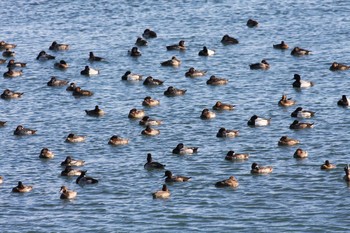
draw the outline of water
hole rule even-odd
[[[7,121],[7,126],[0,129],[0,170],[5,182],[0,187],[0,220],[1,232],[63,232],[71,231],[100,232],[222,232],[226,231],[323,232],[346,232],[350,221],[347,208],[350,194],[348,185],[342,180],[344,166],[349,162],[348,131],[350,123],[348,110],[335,105],[343,94],[348,95],[349,72],[332,72],[328,69],[333,61],[344,63],[349,62],[348,29],[350,8],[347,1],[239,1],[61,1],[3,1],[1,40],[17,44],[15,61],[28,62],[22,77],[1,80],[0,85],[1,92],[7,88],[25,93],[20,100],[0,101],[1,121]],[[161,188],[163,172],[148,172],[143,169],[147,153],[152,153],[155,160],[165,164],[176,175],[192,176],[191,182],[169,185],[172,197],[166,201],[152,199],[151,193]],[[160,100],[162,105],[152,108],[144,108],[150,117],[163,120],[164,124],[158,127],[161,132],[159,136],[147,138],[140,134],[142,128],[137,121],[126,118],[131,108],[142,108],[141,101],[148,95]],[[315,122],[315,129],[292,131],[289,126],[293,120],[289,114],[297,107],[281,108],[276,104],[283,93],[297,100],[297,105],[317,112],[316,116],[308,121]],[[68,155],[85,160],[87,173],[101,181],[98,185],[81,187],[75,184],[75,178],[62,178],[60,163]],[[71,49],[63,52],[50,52],[58,60],[65,59],[71,67],[66,71],[53,69],[54,61],[39,62],[34,59],[41,50],[47,50],[53,40],[70,44]],[[52,88],[45,85],[53,74],[96,93],[92,97],[75,98],[63,88]],[[165,80],[164,86],[150,88],[143,86],[142,82],[126,83],[120,78],[127,70]],[[149,46],[140,48],[143,55],[135,60],[126,54],[146,27],[158,32],[158,38],[149,40]],[[278,148],[277,143],[282,134],[301,140],[300,147],[310,152],[308,159],[296,160],[292,156],[297,147]],[[206,122],[199,118],[202,109],[212,107],[218,100],[236,105],[236,110],[218,113],[215,119]],[[290,49],[286,51],[273,50],[272,45],[285,40],[291,47],[298,46],[314,51],[312,55],[298,58],[290,56]],[[179,142],[199,147],[199,152],[192,156],[177,156],[170,153]],[[250,128],[245,124],[253,114],[273,118],[270,127]],[[235,175],[241,185],[235,190],[214,188],[214,182]],[[273,174],[253,177],[250,172],[251,162],[274,166]],[[223,160],[230,149],[251,154],[249,160],[241,163],[234,163]],[[299,73],[303,79],[315,82],[315,86],[301,91],[292,89],[293,73]],[[222,140],[214,136],[220,127],[240,130],[240,137]],[[38,130],[36,136],[18,138],[12,134],[18,124]],[[78,192],[77,198],[71,201],[59,200],[59,189],[63,184]],[[108,139],[115,134],[130,138],[130,145],[119,147],[108,146]],[[20,195],[9,192],[20,180],[35,187],[32,192]],[[171,98],[166,97],[162,94],[169,85],[188,90],[185,96]],[[213,87],[206,85],[206,81],[212,74],[229,79],[229,85]],[[86,142],[71,145],[63,141],[70,132],[88,136]],[[182,38],[188,47],[186,52],[167,52],[164,46],[177,43]],[[183,76],[191,66],[208,72],[206,77],[193,79]],[[179,68],[161,67],[159,63],[175,55],[183,61]],[[267,71],[250,70],[248,64],[267,59],[272,67]],[[95,118],[86,115],[84,109],[93,109],[96,104],[106,112],[105,117]],[[101,75],[85,77],[79,74],[86,64],[101,70]],[[54,159],[45,162],[37,157],[44,146],[56,153]],[[241,41],[238,45],[224,46],[219,42],[225,33]],[[107,59],[106,63],[89,63],[87,59],[90,51]],[[203,46],[216,50],[216,55],[207,58],[196,55]],[[318,167],[327,159],[338,166],[327,173]],[[247,28],[245,24],[249,17],[258,20],[260,24],[258,28]],[[0,70],[5,73],[7,65],[0,65]]]

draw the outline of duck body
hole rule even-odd
[[[109,139],[108,144],[113,145],[125,145],[129,143],[129,139],[120,137],[116,135],[114,135]]]
[[[227,137],[235,137],[239,135],[239,131],[237,130],[228,130],[224,128],[220,128],[217,134],[216,133],[216,137],[226,138]]]
[[[142,103],[143,106],[151,107],[156,106],[160,104],[160,101],[158,100],[153,99],[149,96],[148,96],[146,97],[145,97]]]
[[[250,69],[255,70],[259,69],[266,70],[270,68],[270,64],[265,60],[263,59],[260,63],[256,63],[248,65],[250,66]]]
[[[80,185],[95,184],[99,183],[98,182],[98,180],[94,178],[87,176],[85,176],[87,172],[88,171],[81,171],[81,172],[80,176],[76,179],[76,183]]]
[[[92,96],[93,94],[94,93],[88,90],[84,90],[79,87],[77,87],[73,90],[72,95],[76,97],[88,96]]]
[[[234,108],[235,106],[230,104],[224,103],[220,102],[222,101],[217,101],[215,105],[212,108],[215,110],[234,110]]]
[[[157,191],[153,193],[152,194],[152,195],[154,199],[166,199],[170,197],[170,192],[166,185],[164,184],[162,188],[162,190]]]
[[[69,66],[67,62],[63,60],[60,60],[60,62],[55,63],[54,66],[57,70],[58,69],[64,70],[68,68]]]
[[[341,63],[333,62],[329,69],[332,71],[339,71],[346,70],[350,69],[350,66],[346,65]]]
[[[66,166],[64,170],[61,172],[61,176],[80,176],[81,174],[81,170],[75,169],[70,166]]]
[[[291,55],[296,56],[302,56],[311,54],[311,51],[310,50],[302,49],[304,48],[295,47],[294,48],[291,52]]]
[[[129,52],[129,55],[132,57],[138,57],[142,55],[140,51],[139,51],[137,47],[133,47]]]
[[[197,153],[198,149],[198,147],[192,147],[184,146],[184,144],[183,143],[179,143],[176,147],[177,148],[174,148],[172,152],[173,154],[177,154],[181,155]]]
[[[307,88],[315,85],[314,84],[314,83],[310,81],[304,80],[302,80],[300,75],[298,74],[294,74],[294,79],[297,80],[293,82],[293,87],[296,88]]]
[[[247,124],[250,126],[257,127],[266,126],[270,124],[271,120],[271,118],[269,119],[262,118],[257,116],[258,115],[253,115],[250,119]]]
[[[140,37],[138,37],[135,43],[135,45],[140,46],[147,46],[148,44],[148,42],[144,39]]]
[[[126,71],[124,75],[121,78],[122,80],[127,81],[141,81],[142,79],[142,75],[131,73],[131,71]]]
[[[41,51],[36,58],[36,60],[42,61],[51,60],[55,59],[55,56],[53,56],[49,54],[48,55],[45,51]]]
[[[20,76],[23,74],[22,70],[13,70],[12,68],[8,68],[8,72],[7,70],[3,75],[3,77],[8,78],[12,78]]]
[[[54,153],[47,148],[43,148],[40,153],[39,158],[47,159],[51,159],[54,158]]]
[[[16,53],[13,51],[11,51],[8,47],[2,54],[3,57],[14,57]]]
[[[238,44],[239,42],[238,40],[232,37],[227,34],[223,36],[221,42],[223,45],[227,45]]]
[[[13,99],[20,98],[24,93],[15,92],[8,89],[5,89],[1,95],[0,97],[3,99]]]
[[[249,154],[245,153],[236,153],[233,151],[228,151],[227,155],[225,156],[225,160],[232,161],[236,161],[247,160],[249,158]]]
[[[147,163],[144,164],[144,168],[148,170],[157,169],[164,169],[166,165],[164,165],[158,162],[153,161],[152,156],[149,152],[147,155]]]
[[[308,152],[304,150],[303,150],[300,148],[298,148],[293,155],[294,158],[304,158],[308,157]]]
[[[157,38],[157,33],[154,31],[147,28],[148,29],[145,29],[142,35],[145,39],[156,38]]]
[[[246,24],[247,26],[251,28],[256,27],[257,27],[259,23],[255,20],[251,19],[248,19],[247,23]]]
[[[336,168],[336,165],[330,163],[329,160],[326,160],[325,163],[320,166],[320,169],[323,170],[327,170]]]
[[[83,166],[85,165],[85,161],[81,160],[77,160],[72,158],[71,156],[67,156],[65,160],[62,163],[61,161],[61,166]]]
[[[283,41],[282,40],[280,44],[275,44],[274,43],[273,48],[277,49],[284,50],[288,49],[290,47]]]
[[[228,80],[223,78],[219,78],[213,75],[207,80],[206,84],[209,85],[224,85],[228,83]]]
[[[144,116],[139,122],[140,125],[147,126],[152,126],[161,125],[162,123],[162,121],[160,120],[151,119],[149,116]]]
[[[216,114],[213,112],[209,111],[209,109],[203,109],[202,113],[201,114],[200,118],[205,120],[208,119],[212,119],[216,117]]]
[[[337,105],[340,106],[346,107],[350,106],[350,102],[348,98],[347,99],[346,95],[343,95],[341,99],[337,102]]]
[[[296,120],[290,125],[290,129],[299,129],[312,128],[314,127],[314,123],[302,122],[298,122],[300,121]]]
[[[206,75],[207,71],[196,70],[194,67],[191,67],[185,74],[186,77],[192,77],[190,78],[200,77]]]
[[[221,181],[219,181],[215,183],[215,187],[221,188],[228,187],[235,188],[239,186],[239,182],[237,180],[234,176],[230,176],[229,178]]]
[[[170,66],[175,67],[180,66],[181,62],[181,60],[180,60],[174,56],[171,58],[172,59],[162,62],[161,63],[162,66]]]
[[[37,130],[33,130],[28,128],[24,128],[22,125],[18,125],[15,130],[14,133],[14,135],[21,136],[32,135],[36,134]]]
[[[97,75],[99,74],[99,70],[94,69],[88,66],[85,66],[84,70],[83,70],[79,73],[82,75],[89,76],[93,75]]]
[[[89,59],[87,59],[91,62],[98,61],[104,61],[105,59],[101,57],[97,56],[95,56],[93,52],[89,52]]]
[[[178,96],[183,95],[185,94],[187,90],[174,88],[175,87],[170,86],[165,92],[164,90],[164,95],[170,97]]]
[[[164,178],[165,177],[166,177],[165,180],[166,183],[179,182],[185,182],[190,180],[191,178],[192,177],[180,176],[173,176],[172,172],[168,170],[166,171],[165,172]]]
[[[139,109],[134,108],[130,110],[128,116],[128,118],[135,119],[143,118],[145,115],[145,111],[141,109],[137,110]]]
[[[47,84],[49,86],[55,87],[59,87],[64,86],[68,84],[68,81],[64,80],[59,80],[54,76],[52,76],[50,80]]]
[[[281,146],[292,146],[296,145],[300,143],[300,141],[296,139],[290,138],[286,136],[282,136],[278,142],[278,145]]]
[[[278,105],[284,107],[288,107],[292,106],[296,104],[296,101],[291,99],[291,98],[288,99],[286,95],[282,95],[282,98],[279,100]]]
[[[257,163],[253,163],[251,167],[251,173],[254,174],[267,174],[272,172],[273,171],[273,167],[272,166],[268,166],[260,167]]]
[[[14,61],[16,60],[13,59],[9,60],[9,61],[7,65],[7,68],[23,67],[27,67],[26,66],[27,63],[21,62],[16,62]]]
[[[34,186],[30,186],[22,185],[24,184],[20,181],[19,181],[17,186],[12,189],[12,192],[19,193],[24,193],[32,191],[33,187]]]
[[[149,125],[145,127],[147,128],[141,131],[142,136],[143,135],[150,136],[155,136],[160,134],[160,131],[157,129],[151,128]]]
[[[93,110],[85,110],[85,111],[88,116],[92,116],[96,117],[103,116],[105,113],[102,109],[101,110],[97,104]]]
[[[151,76],[149,76],[144,80],[143,85],[149,86],[153,86],[162,85],[164,81],[157,79],[155,79]]]
[[[54,40],[49,48],[49,50],[59,51],[62,50],[67,50],[69,49],[69,45],[67,44],[60,44],[55,41]]]
[[[61,196],[60,194],[60,199],[73,199],[77,196],[77,192],[72,190],[69,190],[66,186],[62,186],[60,190]]]
[[[216,53],[214,52],[216,51],[208,49],[205,45],[202,50],[199,51],[198,55],[201,56],[212,56]]]
[[[300,107],[299,106],[296,110],[291,113],[291,117],[306,118],[310,118],[314,116],[315,114],[315,112],[307,110],[302,110],[304,109]]]
[[[184,40],[180,40],[178,44],[177,44],[166,46],[166,49],[169,51],[175,50],[179,50],[181,51],[186,50],[185,43],[185,41]]]
[[[65,142],[71,143],[75,143],[84,142],[86,138],[86,136],[76,135],[77,134],[70,133],[66,138]]]

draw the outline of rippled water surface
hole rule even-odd
[[[328,67],[335,61],[350,65],[349,26],[350,4],[346,1],[301,1],[297,0],[263,1],[90,1],[4,0],[2,4],[2,23],[0,40],[17,44],[15,60],[28,63],[21,77],[10,79],[1,78],[0,92],[7,88],[24,93],[21,99],[8,101],[0,99],[0,121],[7,121],[7,126],[0,128],[0,175],[4,177],[4,183],[0,185],[0,232],[197,232],[268,232],[347,232],[350,221],[348,208],[350,195],[349,187],[343,180],[343,168],[349,161],[349,109],[336,106],[342,95],[349,95],[349,71],[331,72]],[[160,189],[164,181],[164,171],[147,171],[143,168],[147,153],[152,153],[154,160],[161,162],[176,175],[192,176],[191,182],[170,184],[171,198],[167,200],[153,200],[151,193]],[[84,167],[92,177],[99,179],[99,184],[82,187],[75,183],[75,178],[62,178],[60,162],[68,155],[87,161]],[[147,137],[140,135],[143,128],[136,120],[128,120],[128,113],[131,108],[145,109],[147,115],[163,121],[159,136]],[[313,129],[295,131],[288,129],[293,120],[289,115],[298,105],[315,112],[313,119],[302,120],[316,123]],[[92,97],[75,98],[63,88],[53,88],[46,85],[52,75],[76,84],[95,93]],[[136,59],[129,56],[127,52],[147,27],[158,32],[158,38],[149,40],[149,46],[140,48],[142,56]],[[166,81],[163,86],[149,88],[138,82],[125,82],[120,78],[127,70]],[[297,147],[278,147],[277,142],[283,134],[301,140],[299,147],[309,152],[309,157],[301,161],[292,157]],[[204,121],[199,118],[201,110],[212,107],[218,100],[236,105],[233,111],[218,112],[215,119]],[[191,156],[179,156],[172,154],[172,150],[179,142],[199,148],[198,153]],[[247,126],[247,121],[253,114],[273,119],[268,127],[252,128]],[[315,83],[313,87],[301,90],[292,89],[292,78],[295,73]],[[217,189],[214,182],[227,178],[232,175],[241,183],[237,189]],[[250,175],[250,167],[253,162],[274,167],[273,173],[261,176]],[[228,150],[251,154],[248,161],[236,163],[223,160]],[[231,139],[220,139],[215,136],[220,127],[239,130],[241,136]],[[78,197],[71,201],[61,201],[59,191],[62,184],[78,192]],[[34,186],[33,192],[18,195],[10,192],[19,180]],[[13,136],[13,131],[19,124],[37,130],[37,135],[24,137]],[[188,90],[184,96],[170,98],[162,95],[169,85]],[[131,139],[127,146],[115,147],[106,144],[113,134]],[[74,144],[64,143],[65,138],[70,132],[87,136],[86,142]],[[289,108],[280,108],[277,103],[283,93],[297,101],[297,105]],[[227,78],[229,83],[223,86],[208,86],[205,81],[212,75]],[[165,46],[183,39],[188,49],[184,52],[166,51]],[[258,62],[265,58],[272,65],[268,71],[250,70],[249,64]],[[205,77],[190,79],[183,74],[191,67],[208,71]],[[160,62],[170,59],[174,54],[183,62],[179,68],[161,67]],[[289,52],[296,46],[312,50],[312,55],[294,58]],[[70,45],[70,50],[61,52],[48,51],[53,40]],[[98,104],[107,114],[98,118],[87,116],[83,110],[92,109]],[[55,61],[40,62],[34,59],[42,49],[57,57]],[[160,106],[149,108],[141,106],[144,96],[150,96],[161,101]],[[239,39],[239,45],[225,46],[219,42],[225,33]],[[86,64],[100,70],[100,75],[86,77],[79,74]],[[40,151],[44,146],[55,152],[55,157],[47,161],[38,158]],[[65,72],[53,68],[54,62],[65,59],[71,65]],[[213,57],[199,57],[198,52],[204,46],[217,51]],[[320,171],[320,165],[327,159],[338,166],[330,171]],[[106,62],[88,62],[89,51],[106,58]],[[286,51],[275,50],[271,47],[283,40],[292,47]],[[260,22],[258,28],[247,28],[246,23],[250,17]],[[1,73],[6,71],[6,63],[0,66]]]

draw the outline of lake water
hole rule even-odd
[[[7,88],[24,93],[21,99],[7,101],[0,99],[0,121],[7,121],[7,126],[0,128],[0,175],[4,177],[4,183],[0,185],[0,232],[234,232],[347,232],[350,223],[349,210],[350,190],[343,178],[345,165],[350,162],[349,134],[350,120],[349,109],[338,107],[336,102],[344,95],[349,95],[349,71],[333,72],[328,69],[333,61],[350,64],[349,23],[350,6],[348,0],[302,1],[298,0],[262,1],[90,1],[4,0],[2,4],[2,23],[0,40],[17,44],[15,60],[28,63],[21,77],[0,81],[0,92]],[[193,177],[190,182],[168,185],[172,196],[167,200],[153,200],[151,193],[162,188],[164,171],[146,171],[143,167],[148,153],[152,153],[154,160],[165,164],[174,174]],[[86,161],[85,168],[89,175],[99,180],[99,184],[81,187],[75,183],[75,178],[60,177],[61,163],[67,155]],[[143,127],[127,117],[131,108],[145,109],[147,115],[164,122],[156,128],[162,133],[154,137],[141,136]],[[312,119],[301,120],[316,123],[313,129],[295,131],[288,128],[294,119],[289,115],[298,106],[317,112]],[[92,97],[75,98],[64,88],[53,88],[46,85],[52,75],[76,84],[95,93]],[[151,88],[145,86],[140,82],[125,82],[120,79],[127,70],[166,81],[163,85]],[[143,56],[133,59],[127,54],[146,27],[156,31],[159,37],[148,40],[149,46],[139,48]],[[235,111],[218,112],[215,119],[204,121],[198,118],[204,108],[211,108],[218,100],[236,105]],[[186,145],[199,147],[198,154],[182,156],[172,154],[172,150],[180,141]],[[247,122],[253,114],[273,119],[268,127],[252,128],[247,126]],[[294,73],[300,74],[303,79],[313,81],[316,86],[298,91],[292,87]],[[217,189],[214,182],[225,179],[232,175],[241,183],[237,189]],[[249,174],[252,162],[275,167],[271,174],[259,176]],[[228,150],[251,154],[249,160],[238,163],[223,160]],[[241,136],[231,139],[220,139],[215,136],[220,127],[239,130]],[[78,197],[71,201],[61,201],[59,191],[62,184],[78,192]],[[302,141],[297,147],[277,147],[278,139],[284,134]],[[114,147],[107,144],[110,137],[116,134],[131,139],[127,146]],[[169,85],[188,90],[184,96],[170,98],[162,95]],[[16,125],[37,129],[37,135],[22,137],[13,135]],[[20,195],[10,192],[19,180],[34,187],[33,191]],[[86,142],[74,144],[64,143],[65,138],[70,132],[87,136]],[[222,86],[208,86],[205,81],[212,75],[229,79],[229,84]],[[184,77],[185,72],[191,67],[207,71],[207,76],[193,79]],[[297,106],[280,108],[277,103],[283,93],[297,101]],[[68,51],[55,52],[47,50],[54,40],[71,45]],[[184,52],[166,51],[165,46],[177,43],[183,39],[188,49]],[[249,64],[259,62],[265,58],[272,67],[268,70],[249,70]],[[54,61],[41,62],[34,59],[42,49],[57,57]],[[160,66],[160,62],[170,59],[174,55],[183,62],[178,68]],[[296,46],[311,50],[311,55],[300,57],[290,56],[291,49]],[[151,96],[162,103],[157,107],[147,108],[141,105],[144,96]],[[79,74],[86,64],[100,70],[100,75],[88,77]],[[93,109],[96,104],[107,113],[99,118],[87,116],[84,110]],[[43,146],[55,152],[55,157],[47,161],[37,158]],[[241,43],[225,47],[220,41],[225,34],[235,37]],[[301,161],[292,157],[298,147],[308,151],[309,157]],[[327,159],[338,166],[335,170],[321,171],[319,166]],[[54,69],[53,64],[62,59],[66,60],[70,66],[66,71]],[[205,46],[216,51],[213,57],[199,57],[198,53]],[[89,51],[106,58],[106,62],[88,62]],[[282,40],[289,44],[290,49],[284,52],[271,47]],[[250,17],[260,22],[257,28],[248,28],[245,24]],[[2,72],[6,72],[6,63],[0,66]]]

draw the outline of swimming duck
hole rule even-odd
[[[22,185],[24,184],[20,181],[19,181],[17,186],[12,189],[12,192],[21,193],[23,193],[31,191],[33,188],[34,187],[30,186]]]
[[[125,138],[122,138],[116,135],[114,135],[109,139],[108,144],[111,145],[125,145],[129,143],[129,139]]]
[[[160,134],[160,131],[157,129],[151,128],[148,124],[144,130],[142,130],[141,134],[144,135],[151,136],[155,136]]]
[[[2,75],[6,78],[11,78],[21,76],[23,74],[22,70],[13,70],[12,68],[8,68],[8,71],[7,71]]]
[[[12,49],[16,47],[18,45],[14,44],[11,44],[4,41],[0,41],[0,48],[1,50],[6,49]]]
[[[70,83],[70,84],[66,89],[66,91],[74,91],[75,90],[77,86],[76,87],[76,83],[72,83],[74,82]]]
[[[197,153],[198,149],[198,147],[190,147],[186,146],[186,148],[183,143],[179,143],[172,151],[173,154],[178,154],[182,155],[189,154]]]
[[[149,96],[146,96],[143,101],[142,104],[144,106],[146,106],[151,107],[156,106],[160,104],[160,101],[158,100],[153,99]]]
[[[344,166],[345,175],[346,174],[343,178],[344,180],[349,182],[350,180],[350,168],[348,164],[345,168]]]
[[[222,39],[221,42],[221,43],[225,45],[238,44],[239,42],[238,40],[232,37],[231,37],[227,34],[225,34]]]
[[[259,63],[256,63],[248,65],[250,66],[250,69],[259,69],[266,70],[270,68],[270,66],[268,62],[264,59]]]
[[[147,163],[144,164],[144,168],[149,170],[154,169],[164,169],[166,165],[164,165],[158,162],[156,162],[152,160],[152,156],[151,153],[148,153],[147,156]]]
[[[259,23],[255,20],[251,19],[248,19],[247,23],[245,24],[249,27],[252,28],[253,27],[257,27]]]
[[[26,65],[26,63],[20,62],[16,62],[14,61],[16,60],[13,59],[9,60],[9,61],[7,65],[7,68],[21,67],[25,67]]]
[[[158,37],[157,36],[156,32],[153,31],[147,28],[148,29],[145,29],[142,35],[145,39],[154,38]]]
[[[33,130],[28,128],[24,128],[22,125],[18,125],[15,130],[14,133],[14,135],[21,136],[29,135],[33,135],[37,133],[35,132],[38,130]]]
[[[315,114],[315,112],[307,110],[303,110],[303,108],[302,107],[298,107],[296,110],[291,113],[291,117],[306,118],[310,118],[314,116]]]
[[[141,56],[141,52],[139,51],[137,47],[133,47],[129,52],[129,55],[133,57],[137,57]]]
[[[162,190],[157,191],[153,193],[152,194],[153,198],[156,199],[166,199],[170,197],[170,192],[166,185],[164,183],[162,189]]]
[[[293,156],[295,158],[304,158],[308,157],[308,152],[304,150],[303,150],[300,148],[298,148],[295,152]]]
[[[315,85],[314,84],[314,83],[309,81],[303,80],[301,80],[301,76],[298,74],[294,74],[294,78],[293,79],[297,80],[293,82],[293,87],[296,88],[307,88]]]
[[[185,41],[184,40],[180,40],[178,44],[177,44],[166,46],[166,48],[168,51],[173,50],[181,50],[179,51],[184,50],[186,49],[185,45]]]
[[[81,174],[81,170],[75,169],[74,169],[70,166],[66,166],[64,170],[61,172],[61,176],[80,176]]]
[[[60,199],[72,199],[76,197],[77,196],[77,192],[72,190],[69,190],[66,186],[62,186],[60,190],[61,196],[60,194]]]
[[[0,64],[2,64],[6,63],[7,60],[6,59],[2,59],[1,57],[0,62]]]
[[[176,67],[180,65],[181,63],[181,59],[180,61],[177,57],[176,59],[176,56],[173,56],[171,59],[163,62],[161,62],[162,67],[163,66],[171,66]]]
[[[81,160],[77,160],[72,158],[71,156],[67,156],[65,160],[62,163],[61,161],[61,166],[84,166],[85,162],[86,161]]]
[[[8,47],[2,54],[3,57],[11,57],[15,56],[15,52],[10,50]]]
[[[95,117],[103,116],[105,113],[102,109],[101,110],[97,104],[93,110],[85,110],[86,114],[90,116],[97,116]]]
[[[145,111],[141,109],[139,110],[138,110],[135,108],[134,108],[129,111],[128,118],[136,119],[141,118],[143,118],[145,115]]]
[[[199,51],[198,55],[201,56],[211,56],[215,54],[215,51],[213,50],[208,49],[205,45],[202,50]]]
[[[223,78],[219,78],[213,75],[207,80],[206,84],[209,85],[224,85],[228,83],[228,80]]]
[[[98,180],[94,178],[87,176],[85,176],[87,172],[87,170],[83,171],[82,170],[80,176],[76,179],[76,183],[83,186],[83,185],[90,184],[94,184],[98,183]]]
[[[79,87],[77,87],[73,90],[72,95],[77,97],[86,96],[92,96],[93,94],[94,93],[88,90],[83,90]]]
[[[139,121],[139,125],[150,126],[154,126],[162,124],[162,121],[160,120],[151,119],[149,116],[145,116]]]
[[[245,153],[235,153],[234,151],[230,150],[225,157],[225,160],[234,161],[243,160],[247,160],[249,158],[249,154]]]
[[[212,108],[215,110],[233,110],[235,106],[235,105],[228,104],[226,103],[222,103],[221,101],[217,101],[215,105]]]
[[[63,60],[59,60],[61,61],[54,64],[54,66],[55,68],[63,70],[68,68],[69,67],[68,63],[65,63],[67,62]]]
[[[320,169],[323,170],[333,169],[336,168],[336,165],[330,163],[329,160],[326,160],[325,163],[320,166]]]
[[[66,137],[65,142],[72,143],[84,142],[86,138],[86,136],[77,135],[72,133],[71,133]]]
[[[152,76],[148,76],[143,83],[143,85],[154,86],[159,85],[161,85],[165,82],[163,81],[158,79],[154,79]]]
[[[131,71],[126,71],[124,75],[120,78],[123,80],[128,81],[141,81],[142,79],[142,75],[131,73]]]
[[[346,107],[350,105],[350,101],[349,100],[346,96],[347,95],[342,95],[342,99],[341,99],[336,103],[340,106]]]
[[[174,86],[169,86],[167,90],[165,92],[164,90],[164,95],[170,97],[183,95],[185,94],[187,90],[183,89],[179,89],[172,87]]]
[[[69,45],[67,44],[59,44],[55,41],[54,40],[49,48],[49,50],[59,51],[60,50],[67,50],[69,49]]]
[[[273,48],[277,49],[284,50],[288,49],[290,47],[283,41],[282,40],[280,44],[275,44],[274,43]]]
[[[79,73],[82,75],[90,76],[91,75],[95,75],[99,74],[99,70],[94,69],[88,66],[85,66],[84,70],[83,70]]]
[[[296,104],[296,101],[291,99],[290,97],[288,100],[286,95],[282,95],[282,96],[278,103],[280,106],[287,107],[292,106]]]
[[[52,76],[50,80],[47,84],[49,86],[57,87],[62,86],[64,86],[68,84],[68,81],[64,80],[59,80],[54,76]]]
[[[8,89],[5,89],[1,95],[0,97],[3,99],[7,99],[20,98],[24,93],[15,92]]]
[[[230,187],[235,188],[239,186],[239,184],[237,180],[234,176],[230,176],[229,178],[221,181],[219,181],[215,183],[215,187],[221,188],[226,187]]]
[[[194,67],[191,67],[185,74],[186,77],[192,77],[190,78],[198,77],[206,75],[207,71],[196,70]]]
[[[140,46],[147,46],[148,44],[148,42],[142,38],[140,37],[138,37],[135,43],[135,45]]]
[[[216,117],[216,114],[213,112],[209,111],[209,109],[203,109],[203,110],[200,117],[202,119],[211,119]]]
[[[89,59],[87,59],[91,62],[96,61],[104,61],[105,59],[101,57],[95,56],[93,52],[89,52]]]
[[[167,170],[166,172],[165,170],[165,174],[164,177],[166,177],[165,180],[166,183],[179,182],[185,182],[190,180],[191,178],[192,177],[180,176],[173,176],[171,171]]]
[[[300,143],[300,141],[296,139],[290,138],[286,136],[282,136],[278,142],[278,145],[281,146],[292,146]]]
[[[295,48],[291,51],[291,55],[295,56],[299,56],[308,55],[312,52],[311,51],[301,48],[297,47],[293,47]]]
[[[267,119],[256,116],[258,115],[253,115],[250,119],[247,124],[250,126],[260,127],[261,126],[266,126],[270,124],[271,120],[271,118]]]
[[[254,174],[267,174],[272,172],[273,171],[273,167],[271,166],[260,167],[257,163],[254,162],[251,166],[251,173]]]
[[[239,135],[239,131],[237,130],[228,130],[224,128],[220,128],[217,134],[216,133],[216,137],[235,137]]]
[[[36,58],[36,60],[38,60],[42,61],[55,59],[55,56],[50,55],[45,52],[46,51],[41,51]]]
[[[312,128],[314,127],[314,123],[299,122],[298,120],[293,120],[295,121],[291,124],[289,128],[292,129],[299,129]]]
[[[350,69],[350,66],[347,66],[347,65],[335,62],[333,62],[329,69],[332,71],[335,71],[346,70]]]
[[[6,122],[7,121],[0,121],[0,127],[1,127],[5,126]]]
[[[51,159],[54,158],[54,153],[47,148],[43,148],[40,153],[39,158],[47,159]]]

